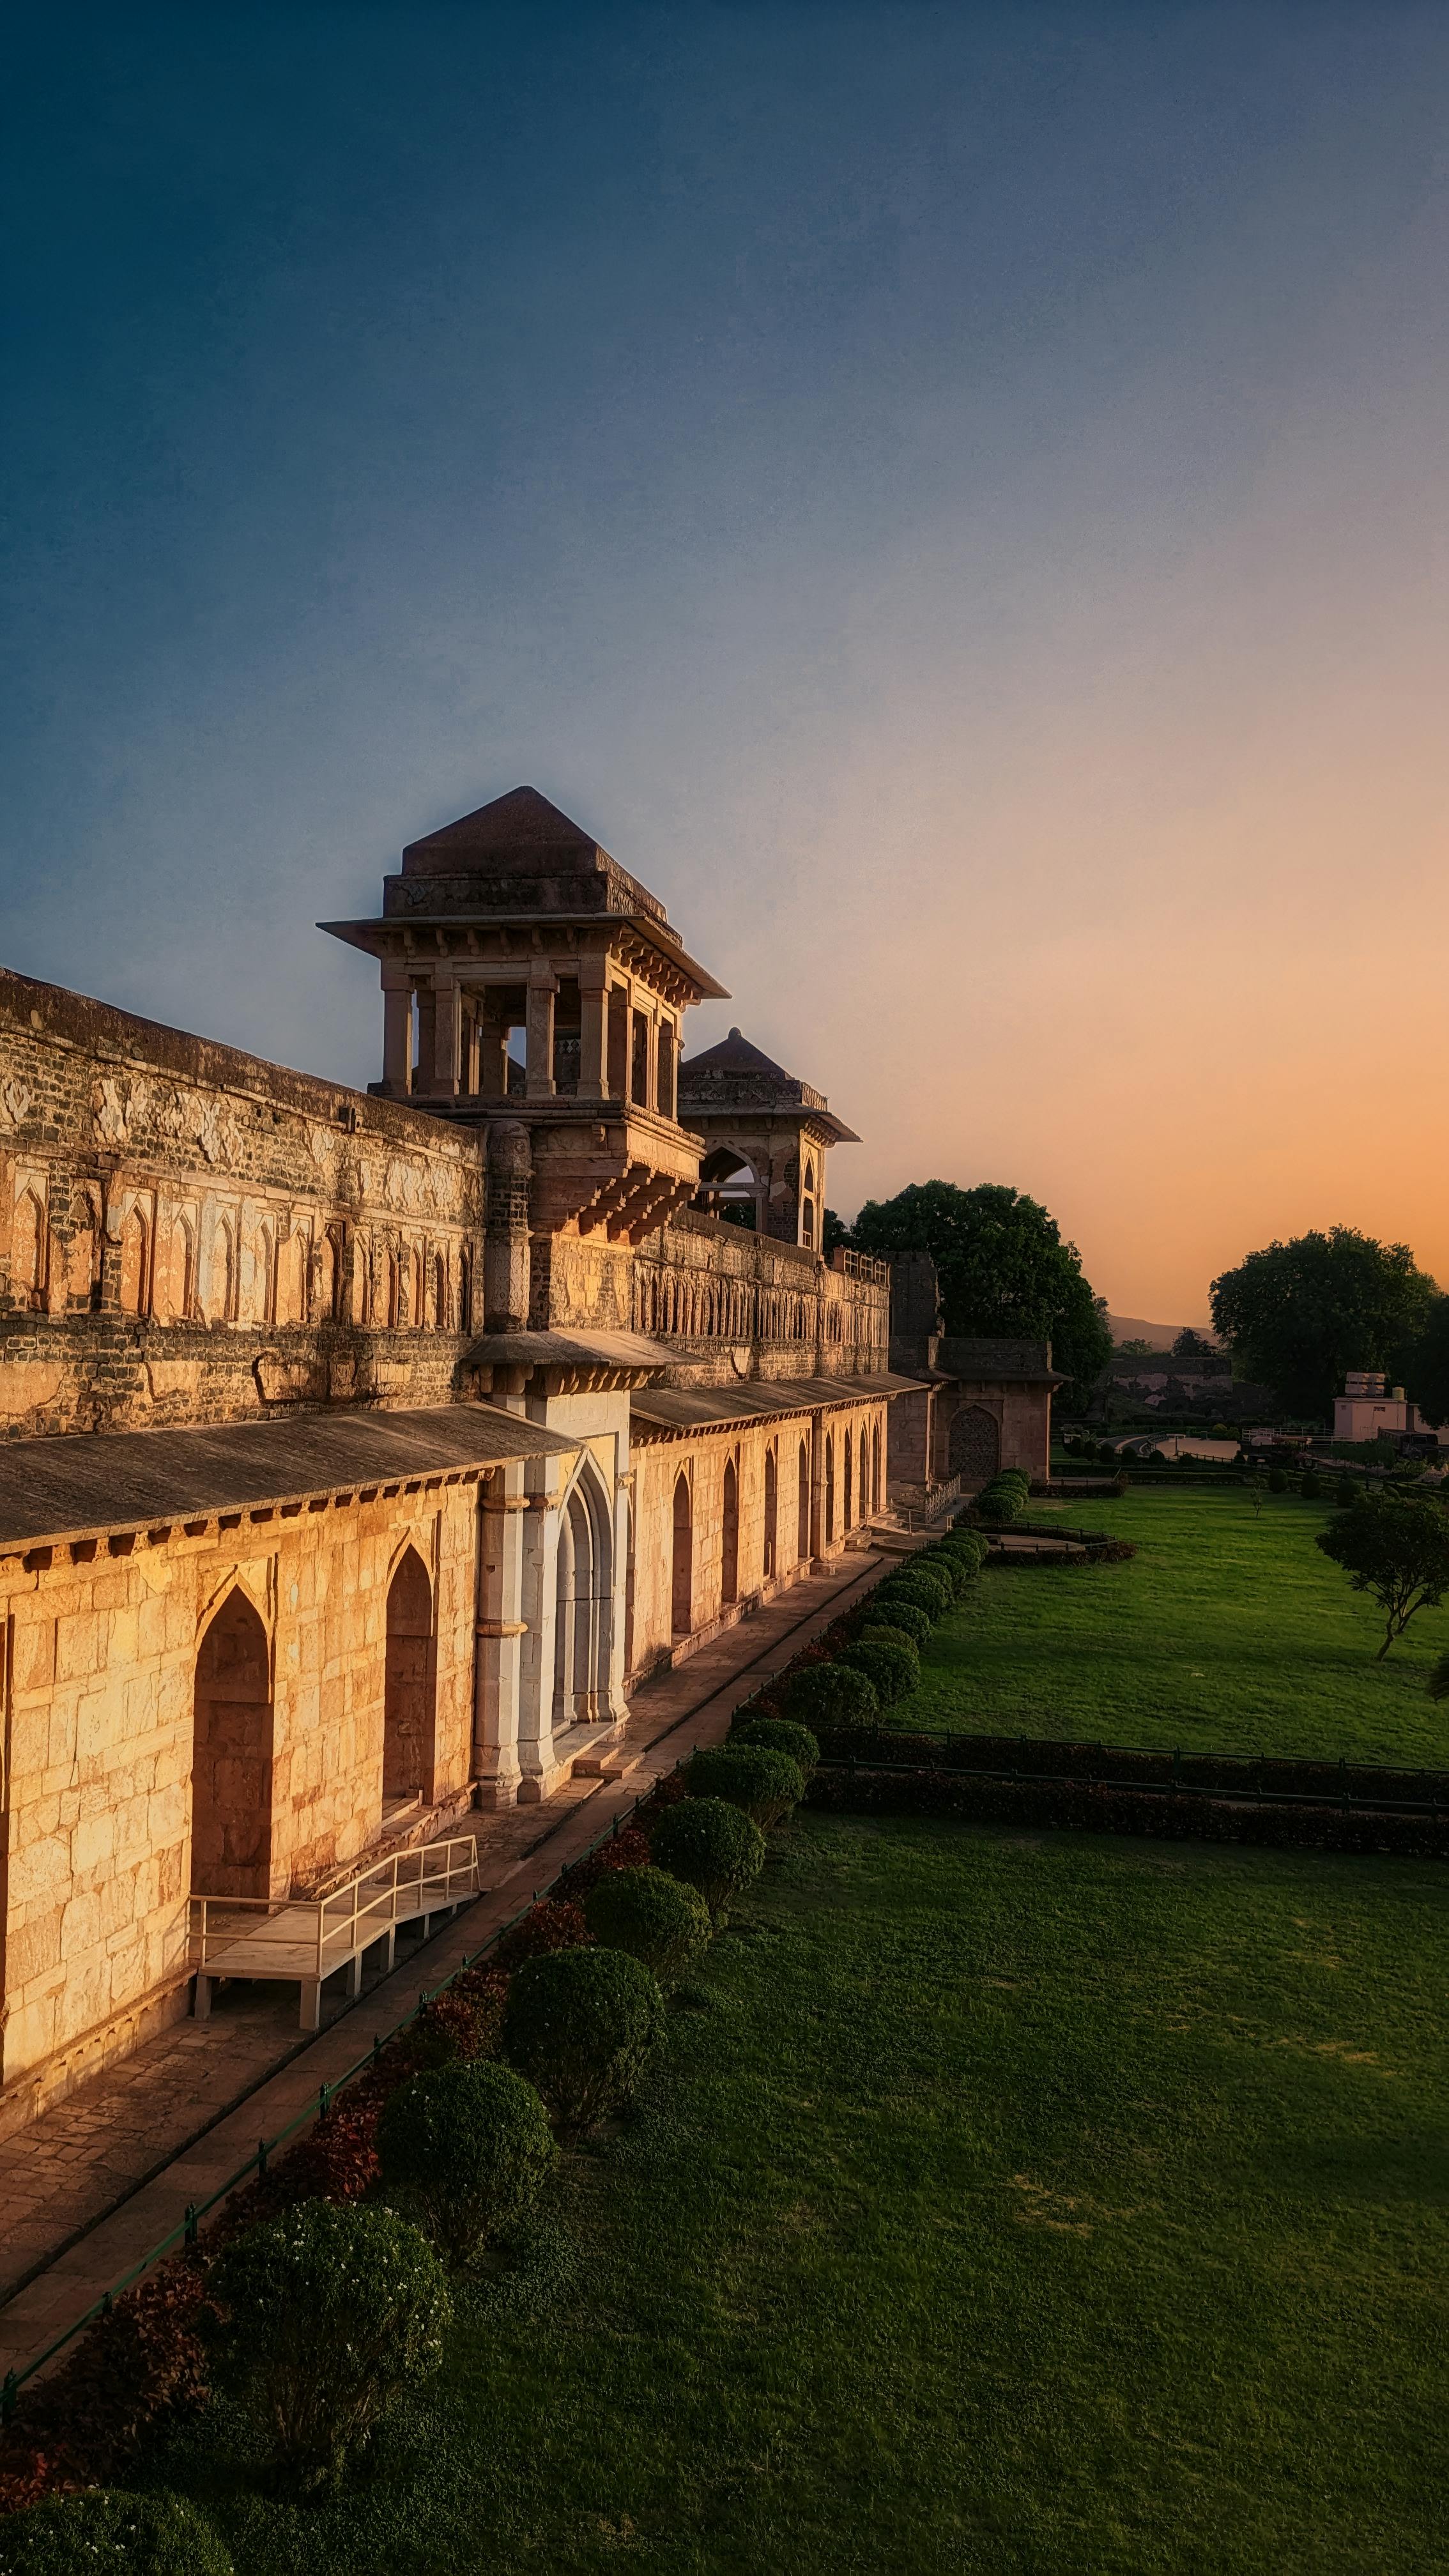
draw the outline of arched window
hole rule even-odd
[[[765,1458],[764,1495],[763,1569],[766,1580],[773,1578],[777,1570],[777,1530],[778,1508],[776,1448],[772,1445],[767,1449]]]
[[[433,1795],[435,1670],[432,1628],[432,1588],[426,1568],[416,1549],[409,1545],[399,1561],[389,1585],[387,1608],[382,1794],[384,1815],[395,1804]]]
[[[804,1562],[810,1556],[810,1467],[808,1443],[802,1440],[799,1447],[797,1521],[797,1561]]]
[[[676,1636],[690,1634],[693,1625],[692,1495],[688,1478],[682,1471],[676,1478],[673,1496],[672,1529],[672,1629]]]
[[[12,1234],[11,1280],[15,1303],[22,1308],[38,1309],[43,1305],[46,1274],[47,1233],[45,1216],[38,1195],[27,1188],[16,1203]]]
[[[244,1593],[233,1589],[205,1631],[197,1657],[194,1694],[191,1885],[195,1892],[211,1896],[266,1897],[270,1894],[273,1766],[273,1711],[268,1643],[263,1621]]]
[[[149,1238],[145,1218],[139,1206],[133,1205],[124,1222],[122,1230],[119,1293],[120,1308],[124,1312],[138,1316],[145,1312],[147,1303]]]
[[[612,1527],[607,1503],[596,1480],[586,1466],[569,1496],[560,1521],[556,1574],[553,1725],[557,1729],[608,1717],[613,1624]]]
[[[722,1514],[722,1558],[721,1599],[725,1606],[735,1603],[739,1594],[739,1486],[738,1473],[734,1460],[728,1459],[724,1469]]]
[[[78,1189],[72,1199],[70,1213],[70,1232],[66,1255],[66,1302],[72,1310],[89,1311],[95,1306],[98,1283],[97,1262],[99,1239],[99,1213],[97,1203],[90,1192]]]

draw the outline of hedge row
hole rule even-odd
[[[927,1770],[1000,1771],[1168,1789],[1180,1784],[1229,1796],[1265,1792],[1280,1796],[1351,1798],[1362,1803],[1443,1802],[1449,1811],[1449,1772],[1267,1756],[1245,1758],[1207,1753],[1177,1753],[1088,1742],[974,1733],[942,1735],[876,1730],[834,1729],[821,1734],[821,1755],[827,1761],[887,1762]]]
[[[208,2526],[174,2498],[137,2498],[112,2485],[149,2433],[204,2406],[212,2385],[235,2387],[266,2431],[276,2471],[301,2493],[335,2486],[398,2391],[436,2369],[451,2311],[450,2272],[465,2271],[531,2210],[567,2142],[626,2106],[663,2027],[665,1986],[697,1955],[764,1862],[763,1830],[801,1799],[819,1747],[807,1729],[775,1720],[692,1757],[683,1777],[659,1783],[634,1824],[570,1870],[480,1963],[457,1976],[268,2173],[234,2194],[201,2244],[158,2265],[86,2332],[53,2376],[26,2391],[0,2458],[0,2576],[113,2564],[166,2576],[227,2576],[228,2558]]]
[[[855,1767],[820,1771],[810,1789],[807,1805],[822,1812],[920,1817],[1061,1828],[1179,1840],[1418,1858],[1449,1858],[1449,1817],[1280,1804],[1255,1806],[1210,1797],[1119,1790],[1083,1781],[1003,1781],[970,1777],[944,1769],[891,1772]]]

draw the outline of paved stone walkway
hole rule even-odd
[[[0,2146],[0,2373],[26,2366],[249,2158],[261,2137],[273,2138],[366,2051],[375,2032],[387,2033],[433,1988],[696,1745],[721,1739],[736,1706],[877,1579],[888,1561],[889,1535],[879,1552],[860,1553],[792,1587],[681,1665],[643,1686],[633,1701],[619,1780],[572,1780],[543,1806],[517,1807],[476,1819],[485,1892],[424,1944],[400,1934],[393,1972],[373,1975],[356,2004],[341,1998],[341,1972],[324,1992],[324,2027],[316,2037],[298,2033],[296,1989],[229,1986],[218,1990],[209,2022],[180,2021]]]

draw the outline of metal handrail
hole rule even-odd
[[[261,2139],[253,2155],[201,2202],[189,2205],[180,2224],[172,2229],[22,2371],[9,2370],[0,2384],[0,2430],[10,2425],[16,2414],[19,2389],[92,2323],[110,2312],[115,2300],[159,2260],[179,2246],[197,2244],[201,2219],[249,2180],[265,2176],[271,2156],[299,2129],[326,2113],[339,2093],[374,2065],[387,2045],[410,2027],[427,2006],[471,1968],[476,1967],[562,1878],[585,1862],[604,1843],[618,1835],[624,1817],[618,1816],[493,1932],[431,1991],[424,1989],[415,2004],[385,2035],[376,2033],[368,2051],[331,2083],[320,2086],[318,2096],[270,2139]],[[627,1814],[631,1818],[659,1784],[657,1780],[637,1796]],[[270,1900],[212,1900],[263,1908]]]
[[[427,1911],[440,1911],[478,1892],[477,1837],[467,1836],[416,1846],[360,1869],[353,1878],[321,1898],[248,1898],[194,1894],[189,1898],[189,1965],[210,1974],[242,1937],[265,1944],[270,1932],[292,1952],[306,1944],[314,1949],[316,1977],[328,1975],[328,1956],[335,1965],[380,1937],[389,1926]],[[400,1902],[405,1893],[415,1901]]]

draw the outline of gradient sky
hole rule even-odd
[[[8,21],[5,962],[336,1078],[366,1082],[381,1063],[376,968],[313,932],[315,919],[371,910],[402,842],[525,780],[562,804],[646,881],[736,999],[694,1015],[695,1047],[733,1023],[822,1088],[867,1141],[834,1160],[838,1208],[923,1177],[1014,1182],[1051,1206],[1118,1312],[1204,1321],[1208,1279],[1270,1236],[1343,1221],[1403,1240],[1449,1285],[1449,796],[1449,10],[1367,5],[763,6],[134,6],[17,10]]]

